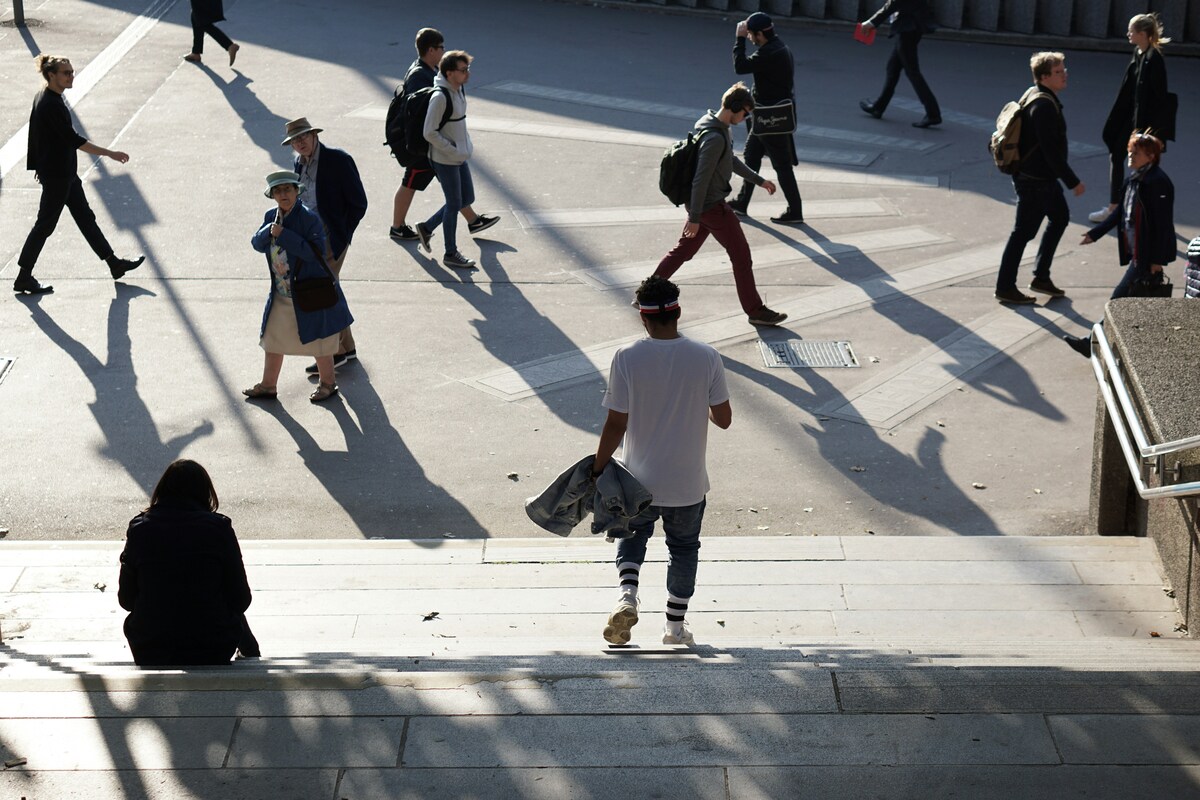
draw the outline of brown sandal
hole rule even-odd
[[[318,388],[310,394],[310,401],[314,403],[322,402],[332,397],[338,393],[339,389],[336,384],[327,384],[322,382],[318,384]]]
[[[274,400],[277,399],[277,392],[275,387],[266,387],[259,383],[252,387],[241,391],[247,398],[252,399]]]

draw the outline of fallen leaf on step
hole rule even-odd
[[[804,513],[810,513],[815,509],[812,507],[805,507],[802,509]]]
[[[757,530],[763,531],[768,530],[769,530],[769,526],[763,525],[759,525],[761,526],[757,526]]]
[[[5,761],[4,764],[5,769],[7,769],[25,765],[27,762],[27,758],[18,758],[13,760]]]
[[[987,488],[985,484],[978,482],[973,482],[972,485],[973,489],[982,490]]]
[[[106,583],[98,582],[94,584],[94,588],[102,592],[106,591]]]
[[[1036,488],[1033,490],[1035,494],[1041,495],[1043,492],[1040,488]]]
[[[725,620],[721,619],[717,619],[716,621],[719,626],[724,627],[725,627]]]
[[[506,477],[511,480],[515,482],[519,481],[519,477],[518,473],[514,472],[509,472],[511,473],[507,473]]]
[[[860,473],[867,471],[866,467],[857,465],[850,467],[850,471]]]
[[[1160,638],[1161,636],[1160,632],[1154,631],[1150,631],[1149,634],[1152,638]]]
[[[869,358],[870,363],[880,363],[880,359],[873,356]]]
[[[1174,589],[1168,586],[1163,586],[1162,590],[1167,597],[1172,598],[1176,596]]]
[[[423,616],[423,621],[429,621],[433,620],[439,616],[439,611],[432,611]]]
[[[1174,632],[1180,632],[1187,633],[1188,629],[1187,625],[1183,623],[1177,623],[1174,627]]]

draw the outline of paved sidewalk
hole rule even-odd
[[[0,756],[26,762],[0,773],[0,796],[117,798],[670,797],[1066,797],[1188,796],[1200,787],[1200,643],[1180,638],[1151,540],[1092,537],[749,537],[706,540],[691,620],[699,643],[693,648],[659,646],[663,552],[643,572],[643,615],[630,648],[608,648],[598,636],[613,597],[612,545],[593,539],[243,542],[255,602],[249,615],[266,657],[220,669],[144,671],[130,665],[115,596],[119,543],[0,543],[0,619],[6,639],[0,651]]]

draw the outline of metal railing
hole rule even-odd
[[[1147,486],[1146,474],[1148,470],[1166,479],[1169,472],[1174,480],[1178,480],[1181,468],[1178,462],[1170,469],[1165,468],[1165,455],[1200,446],[1200,435],[1154,445],[1148,442],[1140,417],[1121,373],[1120,362],[1114,353],[1100,322],[1093,327],[1091,362],[1099,388],[1130,473],[1141,498],[1182,497],[1200,495],[1200,481],[1173,484],[1152,488]]]

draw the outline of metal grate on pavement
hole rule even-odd
[[[791,340],[779,342],[767,342],[759,339],[758,343],[766,368],[857,368],[860,366],[849,341],[823,341]]]

